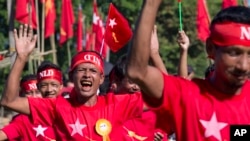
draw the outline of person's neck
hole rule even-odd
[[[230,83],[225,82],[221,79],[220,79],[217,77],[216,76],[214,73],[209,79],[209,83],[218,91],[221,93],[229,95],[239,95],[241,92],[242,87],[237,87],[233,85],[228,84]]]
[[[77,98],[77,102],[80,104],[82,104],[87,107],[94,107],[92,106],[96,105],[97,101],[97,95],[94,95],[90,97],[84,97],[80,95],[78,95]]]

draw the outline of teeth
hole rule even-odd
[[[91,85],[91,82],[83,81],[80,83],[86,85]]]

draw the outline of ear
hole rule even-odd
[[[215,46],[212,42],[210,36],[208,39],[207,37],[206,44],[206,51],[208,55],[208,59],[209,58],[214,60],[215,56]]]
[[[103,73],[101,74],[100,75],[100,86],[104,81],[105,77]]]

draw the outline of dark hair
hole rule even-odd
[[[117,61],[114,66],[112,70],[110,71],[109,78],[111,80],[115,78],[121,80],[123,80],[125,78],[126,72],[126,66],[127,56],[126,54],[122,56],[117,60]]]
[[[23,76],[20,82],[21,83],[31,80],[37,80],[37,76],[34,74],[30,74]]]
[[[210,67],[209,65],[205,71],[205,78],[208,78],[210,75],[214,70],[214,64],[211,64]]]
[[[42,71],[50,68],[55,69],[61,72],[62,72],[61,68],[58,66],[49,61],[43,61],[39,67],[38,68],[37,72],[41,72]]]
[[[250,24],[250,8],[243,6],[233,6],[222,10],[218,13],[217,14],[213,19],[211,23],[210,28],[215,24],[229,21],[233,22],[246,24]]]

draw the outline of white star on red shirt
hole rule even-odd
[[[48,128],[46,127],[43,128],[41,125],[36,126],[38,127],[33,127],[33,128],[36,132],[36,137],[40,135],[43,136],[44,136],[44,131]]]
[[[204,128],[206,128],[205,133],[205,137],[207,137],[214,136],[217,140],[221,141],[221,137],[220,130],[224,128],[224,127],[228,125],[227,123],[222,122],[218,122],[217,119],[215,112],[214,112],[210,120],[209,121],[201,120],[200,121]]]
[[[86,127],[86,125],[84,124],[80,124],[78,117],[76,121],[74,124],[69,124],[69,126],[74,130],[71,132],[71,136],[72,136],[77,133],[81,135],[82,137],[83,135],[82,129]]]
[[[109,27],[110,25],[112,29],[115,25],[117,25],[116,21],[115,23],[115,17],[114,19],[110,19],[109,22]]]

